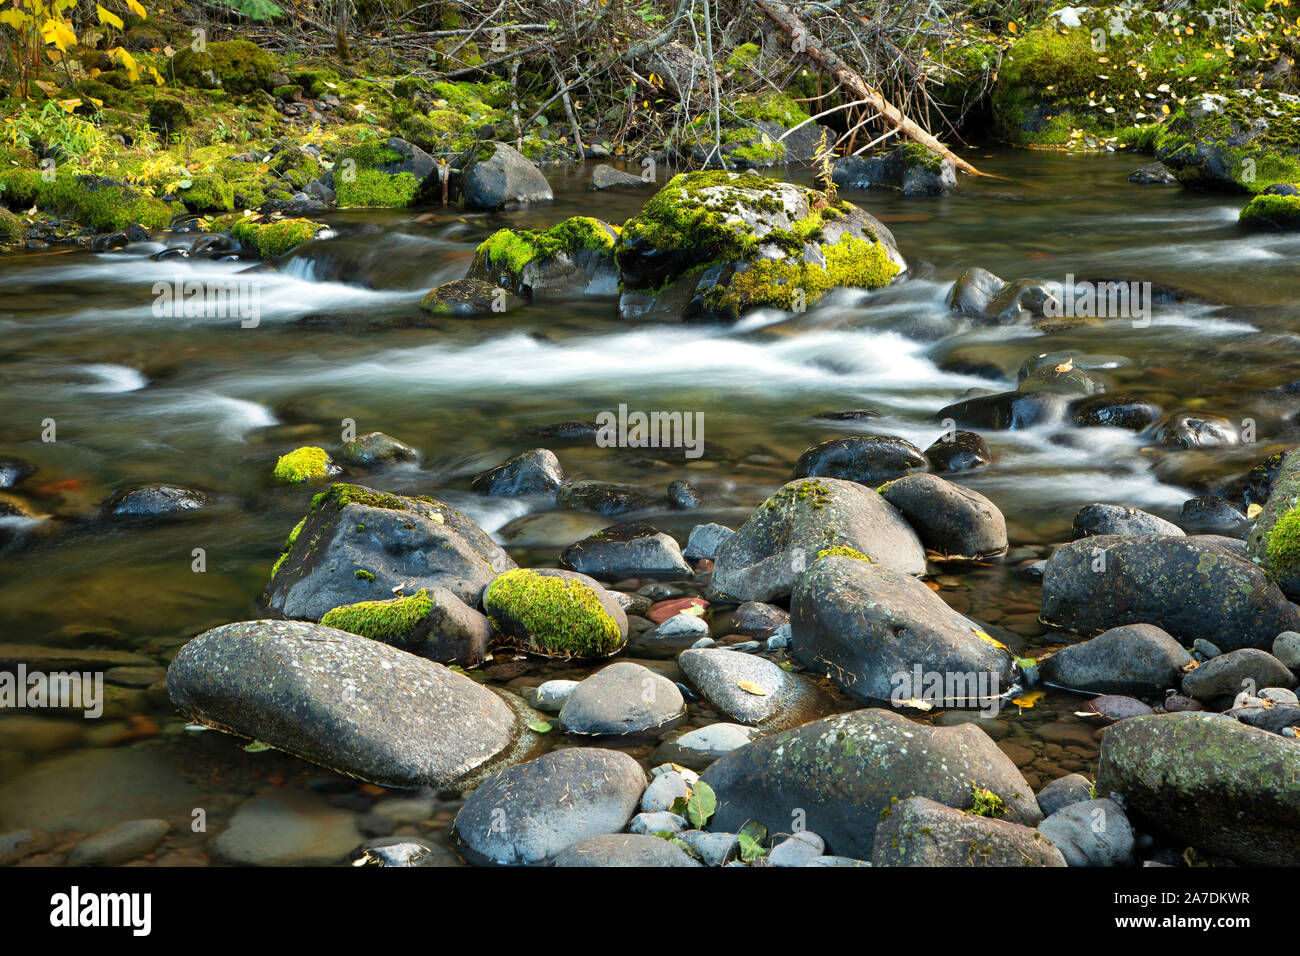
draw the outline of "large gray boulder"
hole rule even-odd
[[[925,551],[916,533],[897,511],[874,491],[854,482],[830,478],[810,478],[791,481],[765,501],[734,535],[718,548],[711,585],[713,592],[740,601],[768,601],[788,595],[799,575],[826,549],[836,546],[848,547],[902,573],[918,575],[925,573]]]
[[[553,200],[554,196],[548,182],[537,166],[512,147],[503,143],[478,144],[460,161],[461,175],[461,202],[466,208],[492,211],[511,205]]]
[[[1225,651],[1245,647],[1268,648],[1279,632],[1300,629],[1300,613],[1260,568],[1212,543],[1194,538],[1151,535],[1132,537],[1101,535],[1065,544],[1051,556],[1044,569],[1041,619],[1050,625],[1088,634],[1127,624],[1147,623],[1159,626],[1186,647],[1203,638]]]
[[[673,682],[641,665],[628,661],[619,661],[582,680],[566,699],[558,717],[567,733],[595,736],[635,735],[656,732],[674,725],[685,714],[685,703],[680,691]]]
[[[1300,750],[1293,740],[1219,716],[1199,712],[1135,717],[1115,723],[1102,737],[1097,786],[1099,793],[1123,795],[1128,812],[1147,827],[1193,846],[1204,853],[1224,856],[1243,864],[1291,866],[1300,858]]]
[[[911,474],[889,483],[879,490],[885,500],[899,510],[916,531],[927,550],[949,560],[976,559],[1000,554],[1007,549],[1008,541],[1005,518],[995,503],[979,493],[931,474]]]
[[[263,596],[271,611],[288,618],[316,621],[334,607],[391,597],[398,586],[410,594],[421,588],[445,587],[470,606],[477,605],[484,589],[497,575],[517,565],[473,520],[433,498],[394,495],[351,484],[335,484],[313,499],[310,512],[291,535]]]
[[[714,830],[735,831],[752,818],[774,833],[791,832],[795,820],[824,838],[828,854],[866,859],[871,856],[882,813],[897,800],[921,795],[960,810],[974,807],[974,788],[988,789],[1004,801],[1007,821],[1033,826],[1042,819],[1031,788],[1012,762],[985,733],[972,725],[943,728],[916,723],[896,712],[869,708],[825,718],[791,730],[766,736],[721,757],[700,776],[717,794],[718,810],[710,825]]]
[[[441,665],[374,640],[315,624],[290,621],[253,621],[227,625],[204,632],[184,646],[167,669],[167,687],[173,703],[196,722],[258,741],[333,770],[386,786],[451,788],[496,757],[505,756],[521,733],[519,713],[489,689]]]
[[[1257,648],[1243,648],[1219,655],[1203,663],[1184,677],[1181,687],[1187,696],[1205,702],[1211,702],[1221,698],[1234,697],[1244,691],[1255,697],[1265,688],[1280,688],[1291,689],[1297,686],[1296,678],[1284,664],[1271,654]]]
[[[472,864],[544,864],[562,851],[587,837],[623,833],[635,812],[647,782],[645,772],[633,758],[622,752],[596,748],[574,748],[555,751],[501,772],[474,791],[458,813],[449,832],[453,844]]]
[[[1064,867],[1067,863],[1051,840],[1035,828],[990,817],[970,814],[923,797],[911,797],[889,808],[876,830],[872,866],[987,867],[1014,867],[1033,866]]]
[[[1164,630],[1149,624],[1131,624],[1110,629],[1090,640],[1066,647],[1039,661],[1040,673],[1046,681],[1077,690],[1106,694],[1124,694],[1142,696],[1159,696],[1165,689],[1177,687],[1186,666],[1193,661],[1189,652]]]
[[[870,486],[893,480],[928,466],[928,461],[923,452],[909,441],[895,436],[866,435],[824,441],[805,450],[796,463],[792,477],[827,477],[847,480]]]
[[[854,698],[866,702],[928,700],[933,706],[987,707],[1012,684],[1014,661],[1006,649],[993,643],[975,623],[957,613],[919,580],[884,566],[854,558],[829,556],[819,559],[797,582],[791,601],[791,652],[806,667],[830,677]],[[935,699],[925,675],[949,677]]]

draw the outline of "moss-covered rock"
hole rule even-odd
[[[485,659],[492,635],[492,628],[486,617],[468,606],[446,588],[422,589],[412,595],[383,600],[367,601],[333,608],[322,617],[321,624],[377,640],[443,663],[474,667]]]
[[[428,181],[436,177],[436,162],[422,148],[399,138],[393,137],[385,141],[367,139],[340,152],[336,157],[333,185],[339,207],[378,208],[403,208],[415,202]]]
[[[1300,96],[1258,90],[1232,90],[1196,96],[1172,116],[1155,139],[1156,156],[1184,185],[1260,194],[1274,184],[1300,182]]]
[[[193,117],[188,107],[181,101],[172,97],[160,96],[150,102],[147,118],[149,128],[156,132],[166,144],[175,132],[193,125]]]
[[[1240,212],[1239,219],[1243,226],[1260,229],[1300,230],[1300,183],[1271,186],[1266,192],[1255,196]]]
[[[784,162],[808,162],[814,157],[822,128],[814,123],[804,126],[782,139],[783,135],[809,118],[799,103],[784,93],[768,92],[738,98],[721,113],[720,154],[728,165],[765,167]],[[715,134],[712,113],[706,111],[687,127],[688,152],[694,161],[722,165],[714,150]]]
[[[275,464],[273,471],[273,479],[279,484],[295,484],[323,480],[341,471],[324,449],[314,446],[304,446],[280,457]]]
[[[195,213],[216,212],[231,212],[235,205],[235,191],[233,186],[218,175],[202,175],[190,180],[191,185],[180,192],[178,197],[188,210]]]
[[[546,657],[590,659],[609,656],[621,649],[627,638],[626,616],[614,598],[594,581],[584,575],[565,571],[516,569],[498,576],[488,587],[483,597],[483,606],[494,627],[523,650]]]
[[[484,317],[507,312],[522,306],[525,302],[506,289],[476,278],[467,278],[442,284],[433,289],[423,297],[420,304],[422,308],[434,314],[460,318]]]
[[[327,228],[323,224],[304,219],[290,219],[266,222],[246,219],[234,224],[231,229],[231,234],[246,251],[251,251],[264,260],[274,259],[311,240]]]
[[[21,218],[0,206],[0,249],[11,249],[22,244],[26,235],[26,228]]]
[[[723,171],[707,171],[677,175],[644,206],[640,214],[625,224],[616,249],[623,295],[620,307],[625,317],[679,307],[686,316],[733,320],[753,308],[767,306],[796,311],[814,303],[832,287],[880,288],[907,268],[889,230],[866,212],[846,202],[829,204],[821,193],[789,183]]]
[[[46,181],[39,171],[15,168],[0,171],[0,201],[12,208],[27,209],[34,205],[42,210],[75,220],[80,225],[99,231],[118,231],[136,222],[150,229],[162,228],[171,221],[172,213],[167,203],[110,179],[87,175],[60,174],[52,181]]]
[[[618,294],[618,269],[613,255],[620,228],[592,217],[571,217],[544,231],[501,229],[479,245],[469,275],[501,287],[521,297],[533,299],[560,296],[591,295],[613,296]]]
[[[204,52],[199,52],[187,47],[174,55],[172,65],[175,77],[183,84],[203,89],[221,89],[233,94],[247,94],[259,89],[268,90],[273,86],[271,79],[277,68],[274,58],[249,40],[207,42]]]

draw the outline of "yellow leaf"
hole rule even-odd
[[[163,77],[157,69],[151,65],[148,68],[155,81],[158,86],[164,85],[165,81]]]
[[[1043,697],[1043,691],[1032,691],[1019,697],[1012,699],[1012,703],[1020,707],[1028,709],[1032,709],[1037,701]]]
[[[136,0],[125,0],[127,7],[134,13],[142,19],[147,19],[147,13],[144,7]]]
[[[16,9],[10,9],[0,13],[0,23],[4,23],[10,26],[17,31],[21,30],[31,21],[31,17],[24,12]]]
[[[67,48],[76,43],[76,35],[68,23],[62,20],[48,19],[42,26],[42,36],[46,43],[54,44],[61,52],[66,52]]]
[[[60,106],[68,113],[73,113],[77,107],[81,105],[82,100],[74,98],[72,99],[58,100]]]
[[[766,691],[761,687],[755,683],[748,681],[741,680],[736,682],[737,686],[748,693],[758,696],[767,696]]]
[[[116,15],[97,4],[96,9],[97,16],[100,23],[110,25],[118,29],[122,29],[124,25],[123,21]]]
[[[1247,519],[1253,519],[1261,513],[1263,509],[1261,505],[1257,503],[1251,503],[1248,507],[1246,514]]]
[[[126,71],[130,80],[134,82],[138,81],[139,77],[138,65],[134,59],[127,50],[120,46],[113,48],[109,51],[110,55],[114,56]]]
[[[978,638],[994,647],[1004,650],[1007,649],[1006,645],[995,639],[981,629],[973,628],[973,632]]]

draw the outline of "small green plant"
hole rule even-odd
[[[972,808],[966,812],[971,815],[993,818],[1001,818],[1006,812],[1006,805],[1002,798],[989,789],[980,787],[972,781]]]

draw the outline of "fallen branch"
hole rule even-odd
[[[972,175],[988,176],[951,151],[935,137],[904,114],[834,52],[821,47],[795,13],[778,0],[750,0],[764,15],[788,34],[792,40],[798,39],[803,47],[801,52],[859,99],[870,105],[883,120],[904,135],[954,163],[957,169]]]

